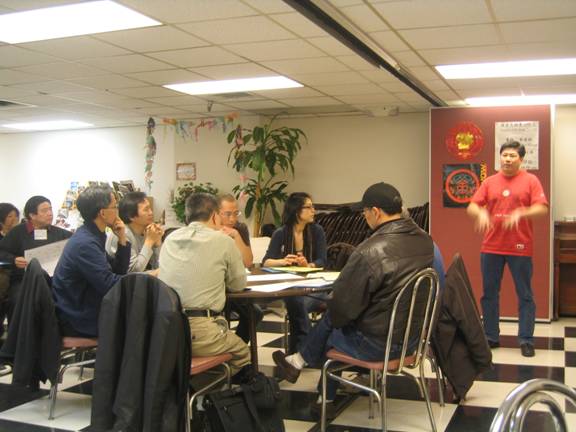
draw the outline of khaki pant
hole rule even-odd
[[[250,364],[250,352],[248,346],[235,334],[229,330],[228,325],[225,319],[221,317],[212,318],[202,317],[188,317],[192,338],[192,353],[193,357],[210,356],[226,353],[232,354],[232,359],[229,363],[232,375],[236,373],[244,366]]]

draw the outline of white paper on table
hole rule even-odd
[[[300,279],[304,279],[304,277],[299,275],[290,274],[284,273],[276,273],[274,274],[248,275],[247,278],[247,282],[266,281],[281,280]]]
[[[332,284],[332,283],[319,278],[317,279],[307,279],[301,278],[300,280],[296,281],[256,285],[248,288],[253,291],[266,292],[275,292],[294,287],[319,287],[328,286]]]
[[[24,257],[28,263],[34,258],[38,260],[42,268],[52,277],[59,259],[68,240],[63,240],[32,249],[26,250],[24,253]]]
[[[321,278],[325,280],[326,281],[333,281],[337,279],[340,274],[340,272],[336,271],[329,271],[327,272],[320,272],[311,274],[307,277],[312,278]]]

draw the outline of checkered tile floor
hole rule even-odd
[[[532,378],[548,378],[576,387],[576,319],[563,319],[552,324],[536,324],[536,356],[532,358],[522,358],[515,336],[518,326],[514,323],[502,323],[501,347],[493,351],[495,368],[485,373],[475,382],[466,399],[458,404],[448,403],[442,408],[435,402],[433,408],[438,432],[488,431],[494,414],[506,395],[520,383]],[[55,420],[47,420],[48,404],[46,386],[34,393],[13,388],[9,385],[10,376],[0,377],[0,432],[52,432],[83,430],[89,426],[92,385],[92,372],[89,368],[81,382],[73,369],[67,373],[59,394]],[[316,385],[320,370],[305,369],[296,384],[281,383],[282,399],[279,408],[285,421],[286,430],[292,432],[319,430],[309,409],[317,398]],[[419,398],[415,383],[403,378],[391,378],[389,386],[388,425],[389,431],[429,431],[430,427],[424,402]],[[351,432],[378,430],[379,418],[368,420],[366,396],[342,393],[337,400],[339,414],[328,429],[332,432]],[[270,376],[276,373],[271,353],[282,346],[282,320],[270,313],[259,327],[258,339],[261,370]],[[537,405],[527,416],[524,431],[554,431],[553,424],[544,409]],[[570,432],[576,432],[576,408],[558,397],[565,410]],[[429,387],[433,401],[438,402],[437,386],[428,370]],[[449,401],[451,395],[445,394]]]

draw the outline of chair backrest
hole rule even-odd
[[[265,255],[269,245],[271,238],[269,237],[254,237],[250,239],[250,243],[253,255],[253,264],[260,265]]]
[[[393,342],[393,336],[397,327],[401,330],[402,338],[402,345],[399,360],[399,367],[395,372],[399,373],[403,366],[405,358],[415,354],[415,360],[405,367],[415,368],[420,364],[426,352],[433,328],[439,288],[438,274],[431,268],[427,268],[413,275],[399,292],[395,300],[391,314],[386,346],[384,366],[387,371],[390,356],[390,352]],[[401,313],[407,315],[405,320],[400,321],[399,317]],[[412,346],[417,339],[417,344],[414,351]]]
[[[564,384],[554,381],[546,379],[533,379],[523,383],[514,389],[506,398],[500,407],[494,418],[490,428],[490,432],[519,432],[522,430],[525,417],[531,406],[537,403],[543,403],[549,408],[555,425],[554,430],[561,432],[567,432],[568,429],[564,413],[557,400],[545,392],[551,392],[558,393],[564,396],[576,407],[576,390]]]

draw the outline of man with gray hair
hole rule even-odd
[[[221,231],[221,218],[219,214],[219,202],[213,195],[204,193],[194,193],[187,198],[185,206],[187,226],[173,232],[165,240],[159,258],[160,266],[159,278],[174,289],[180,296],[184,311],[188,318],[192,337],[192,351],[195,356],[210,356],[228,352],[233,357],[230,363],[233,374],[250,363],[250,355],[248,347],[239,337],[229,330],[223,311],[226,299],[226,290],[234,292],[241,291],[246,287],[246,273],[241,255],[233,239]]]

